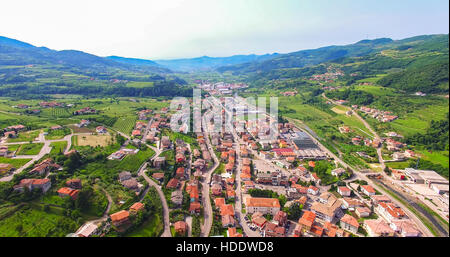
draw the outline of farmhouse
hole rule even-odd
[[[23,192],[25,187],[29,189],[31,191],[35,189],[41,189],[43,193],[46,193],[51,187],[51,181],[48,179],[22,179],[19,184],[18,184],[13,187],[15,191]]]
[[[117,227],[125,224],[129,222],[129,212],[125,210],[121,210],[121,211],[115,213],[111,215],[110,216],[111,220],[113,225]]]
[[[78,194],[80,191],[76,189],[73,189],[68,187],[64,187],[62,188],[61,188],[57,191],[59,196],[62,197],[71,197],[74,201],[77,198]]]

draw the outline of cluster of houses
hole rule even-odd
[[[287,213],[280,210],[281,206],[278,199],[274,198],[261,198],[247,197],[245,200],[246,211],[251,217],[251,223],[250,228],[254,230],[258,228],[262,235],[266,237],[285,237],[287,232]],[[268,215],[272,217],[272,220],[267,220]]]
[[[137,179],[133,177],[131,173],[127,171],[122,171],[124,172],[119,173],[118,178],[120,183],[126,188],[135,192],[136,195],[139,195],[144,186],[140,183],[139,183]]]
[[[329,83],[329,82],[333,82],[337,79],[342,76],[344,76],[344,72],[338,69],[328,67],[328,71],[326,73],[322,74],[317,74],[313,75],[308,79],[312,81],[324,82]]]
[[[374,189],[369,185],[360,186],[361,193],[365,195],[365,199],[361,200],[357,197],[353,197],[352,190],[345,186],[338,187],[337,192],[343,198],[339,198],[334,194],[330,192],[324,192],[312,203],[308,209],[304,209],[303,213],[296,225],[294,232],[294,237],[347,237],[351,234],[356,235],[361,235],[359,231],[360,227],[364,229],[369,237],[391,236],[416,237],[422,235],[413,221],[409,219],[400,207],[391,201],[390,198],[384,195],[378,195]],[[380,216],[374,219],[370,218],[374,210]]]
[[[395,115],[392,115],[392,112],[388,111],[379,110],[374,108],[364,107],[366,106],[362,106],[358,109],[362,112],[376,119],[381,122],[391,122],[397,119],[399,117]]]
[[[136,138],[140,138],[144,135],[147,125],[146,123],[141,121],[137,121],[135,125],[135,127],[133,131],[132,132],[132,137]]]
[[[199,181],[202,177],[203,172],[207,165],[201,154],[199,150],[195,148],[191,153],[187,144],[182,139],[176,139],[175,144],[175,154],[174,159],[176,166],[175,173],[166,184],[167,189],[172,190],[171,195],[171,201],[175,209],[182,206],[185,199],[185,194],[189,195],[188,210],[192,215],[199,215],[202,209],[201,202],[202,196],[199,186]],[[181,235],[185,235],[186,229],[186,225],[184,221],[178,221],[174,223],[174,227],[177,234]],[[153,166],[156,168],[160,168],[164,165],[166,160],[165,157],[158,157],[153,160]],[[168,137],[161,137],[161,146],[164,147],[170,148],[172,143]],[[155,180],[162,182],[165,175],[164,173],[153,173],[152,176]],[[196,170],[190,177],[190,172],[195,169]],[[202,140],[199,133],[198,140]],[[192,163],[193,159],[196,161]]]
[[[24,192],[25,188],[26,188],[30,191],[35,190],[33,189],[38,189],[42,190],[43,193],[46,193],[51,187],[51,181],[48,179],[22,179],[18,184],[13,186],[14,191],[20,192]]]
[[[199,81],[199,86],[201,89],[206,91],[212,95],[231,95],[233,91],[234,90],[248,87],[246,84],[242,83],[227,83],[223,82],[213,83],[205,82],[201,81],[200,83]]]
[[[383,141],[382,139],[376,139],[364,138],[358,135],[351,139],[352,144],[356,145],[360,145],[364,144],[366,146],[376,148],[380,147],[382,145]]]
[[[45,102],[40,102],[39,105],[43,108],[50,108],[65,107],[65,103],[57,102],[53,101],[51,102],[47,102],[43,101]]]
[[[53,161],[53,159],[49,158],[48,158],[38,163],[40,164],[35,165],[32,170],[29,171],[30,174],[37,174],[41,176],[45,174],[54,170],[62,170],[62,166],[61,166]]]
[[[214,199],[214,205],[216,209],[219,213],[223,229],[224,228],[233,228],[235,229],[238,224],[235,219],[235,215],[234,208],[232,204],[226,204],[226,199],[222,197],[218,197]],[[234,235],[232,236],[239,237],[243,237],[241,236],[243,235],[234,233]]]
[[[322,89],[325,91],[332,91],[337,90],[341,88],[341,86],[324,86]]]
[[[96,114],[97,112],[97,110],[93,108],[89,107],[84,107],[86,108],[83,108],[79,110],[74,111],[73,114],[74,115],[81,115],[92,114]]]
[[[75,126],[80,127],[78,128],[87,127],[91,122],[88,120],[83,119],[79,122],[81,123],[75,124]],[[98,131],[97,133],[99,133]],[[106,131],[106,128],[105,129]]]
[[[30,114],[37,114],[41,112],[41,110],[40,109],[36,109],[28,110],[31,106],[24,104],[18,104],[17,106],[13,106],[13,108],[24,109],[25,109],[25,113]]]
[[[288,123],[278,123],[278,130],[275,134],[276,138],[269,136],[271,128],[264,127],[265,121],[248,121],[241,123],[243,128],[247,128],[247,132],[240,132],[243,141],[246,142],[249,149],[259,151],[259,157],[264,160],[269,160],[274,162],[279,166],[283,168],[293,168],[293,163],[297,160],[322,160],[327,159],[327,155],[318,147],[307,133],[300,131],[292,124]],[[242,152],[247,152],[247,149]],[[240,124],[236,124],[238,127]]]
[[[117,231],[124,231],[129,227],[131,226],[131,219],[130,219],[132,215],[135,215],[140,212],[144,211],[145,206],[142,202],[137,202],[130,206],[129,210],[122,210],[118,212],[111,214],[110,217],[111,222]]]
[[[69,197],[74,200],[77,198],[81,188],[82,188],[82,184],[81,179],[74,178],[76,179],[71,179],[67,181],[66,182],[66,187],[59,188],[57,192],[59,196],[63,198],[68,197]]]
[[[170,122],[169,118],[171,118],[167,115],[162,115],[159,113],[152,115],[152,121],[149,128],[147,128],[148,133],[146,134],[148,135],[143,135],[141,130],[141,136],[145,136],[144,140],[150,143],[157,143],[158,147],[162,149],[166,149],[170,148],[170,141],[168,142],[165,137],[164,141],[164,145],[162,143],[157,136],[163,128],[170,128]],[[143,130],[143,126],[136,124],[137,128],[141,127]],[[164,108],[162,108],[160,113],[163,113]],[[147,115],[151,112],[146,112],[146,114],[144,115]],[[145,114],[139,114],[140,116]],[[146,116],[149,120],[148,116]]]
[[[298,94],[298,92],[294,90],[295,91],[289,91],[281,92],[281,95],[286,96],[294,96]]]
[[[3,129],[3,136],[6,138],[16,138],[19,134],[20,131],[24,131],[28,128],[26,126],[19,124],[17,125],[9,126]]]

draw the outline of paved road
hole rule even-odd
[[[209,134],[203,131],[203,135],[205,139],[206,144],[211,156],[214,161],[214,165],[208,169],[204,175],[204,178],[202,184],[202,204],[204,208],[204,223],[201,227],[201,231],[200,236],[203,237],[207,237],[209,236],[212,225],[213,214],[211,202],[210,191],[210,185],[211,177],[213,173],[220,163],[213,149],[210,141]],[[207,124],[204,118],[202,123]]]
[[[240,148],[241,144],[245,144],[241,138],[237,134],[235,129],[232,129],[232,134],[233,134],[236,157],[237,171],[235,180],[236,188],[235,211],[235,215],[241,226],[245,235],[249,237],[261,237],[261,235],[256,231],[251,230],[248,226],[244,219],[244,217],[247,215],[242,213],[242,206],[243,202],[242,193],[241,179],[240,177],[242,169],[242,161],[240,157]],[[232,114],[228,110],[221,105],[221,108],[224,109],[227,115],[229,116]],[[256,157],[258,156],[250,149],[251,153]],[[210,104],[214,104],[211,101]]]
[[[331,157],[338,161],[342,166],[346,168],[350,168],[354,171],[354,175],[360,179],[368,181],[368,184],[376,189],[381,192],[386,192],[377,185],[370,179],[366,177],[366,175],[360,172],[343,161],[337,156],[333,153],[327,148],[322,145],[309,131],[303,130],[296,126],[298,129],[307,133],[318,146]],[[418,226],[419,230],[426,236],[433,236],[429,229],[423,224],[421,220],[400,202],[393,198],[392,197],[392,201],[402,208],[405,212]],[[375,131],[366,123],[365,123],[368,127],[369,131]],[[266,113],[264,114],[271,119],[275,119]],[[376,139],[379,136],[374,132]],[[288,119],[291,123],[296,124],[290,121],[294,119]],[[357,116],[362,119],[359,115]],[[301,123],[301,121],[297,121]]]
[[[54,142],[61,142],[66,141],[67,143],[66,150],[65,148],[64,153],[67,153],[71,147],[72,143],[71,136],[78,135],[83,135],[81,134],[72,134],[68,135],[61,139],[51,140],[46,140],[43,132],[41,132],[36,140],[31,143],[45,143],[38,155],[26,155],[16,156],[12,159],[26,159],[31,158],[31,160],[8,176],[0,178],[0,182],[6,182],[11,181],[15,174],[17,174],[29,167],[35,162],[41,159],[45,155],[50,153],[53,148],[49,145]],[[27,144],[30,142],[15,142],[13,143],[5,143],[1,145]]]
[[[142,176],[149,184],[149,185],[154,187],[157,191],[162,203],[163,211],[164,228],[164,232],[162,233],[161,237],[171,237],[170,226],[169,210],[165,196],[162,190],[160,185],[157,184],[145,174],[145,170],[147,166],[147,163],[144,163],[141,167],[138,173],[138,175]]]
[[[354,110],[352,110],[352,108],[342,105],[339,104],[335,101],[327,97],[326,96],[324,92],[322,95],[326,100],[327,100],[331,102],[336,105],[339,105],[346,109],[348,110],[346,111],[352,111],[352,115],[356,117],[369,131],[374,136],[374,140],[376,140],[380,141],[381,139],[380,137],[375,130],[371,127],[369,123],[364,119]],[[384,160],[382,156],[382,144],[381,146],[377,148],[377,153],[379,162],[381,166],[381,169],[384,170],[386,166],[385,165]]]
[[[349,168],[353,170],[353,174],[355,175],[357,179],[364,180],[368,182],[368,184],[375,188],[378,191],[387,193],[364,174],[360,172],[343,161],[327,148],[323,146],[320,142],[306,131],[302,130],[305,132],[310,135],[313,140],[321,149],[321,150],[325,152],[332,158],[337,161],[345,168]],[[429,236],[433,236],[431,232],[429,230],[415,214],[410,211],[409,210],[405,205],[398,201],[394,198],[391,198],[393,202],[400,206],[405,212],[418,226],[424,235]],[[295,122],[292,123],[295,124]],[[291,120],[293,119],[288,119]]]
[[[154,187],[157,191],[159,196],[162,203],[163,210],[164,230],[161,236],[162,237],[171,237],[170,224],[169,210],[166,198],[161,188],[161,186],[156,183],[145,174],[145,170],[148,164],[149,163],[145,162],[141,166],[138,171],[138,175],[143,177],[149,184],[149,185]],[[159,156],[162,152],[161,150],[157,148],[145,143],[146,146],[152,149],[155,153],[153,157],[152,157],[150,161],[152,161]],[[111,129],[119,134],[129,140],[131,139],[130,136],[124,133],[111,128],[109,129]]]
[[[111,208],[112,203],[112,199],[108,192],[105,189],[101,188],[101,189],[105,194],[108,200],[108,204],[101,218],[96,219],[85,222],[75,233],[76,234],[80,232],[83,228],[91,224],[97,225],[98,226],[103,222],[107,220],[109,215],[109,212]]]

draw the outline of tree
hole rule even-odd
[[[293,203],[289,208],[286,208],[284,209],[288,216],[288,219],[291,220],[297,220],[301,217],[302,209],[303,205],[302,207],[301,204],[297,203]]]
[[[84,187],[78,194],[78,195],[75,201],[75,208],[79,209],[79,210],[83,211],[87,210],[90,206],[91,205],[90,200],[93,197],[94,193],[92,188],[90,187]]]
[[[391,176],[392,172],[390,168],[386,166],[384,169],[384,172],[389,176]]]

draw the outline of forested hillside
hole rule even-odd
[[[186,82],[172,74],[170,70],[161,67],[152,61],[115,57],[105,58],[74,50],[55,51],[44,47],[37,47],[17,40],[0,37],[0,95],[26,98],[30,97],[34,98],[49,94],[74,94],[90,96],[170,96],[178,95],[189,96],[191,89],[184,87]]]
[[[381,86],[393,88],[408,92],[416,92],[420,91],[426,93],[443,93],[448,92],[449,72],[449,65],[448,60],[446,60],[418,67],[411,68],[401,72],[391,74],[379,80],[378,82]]]

